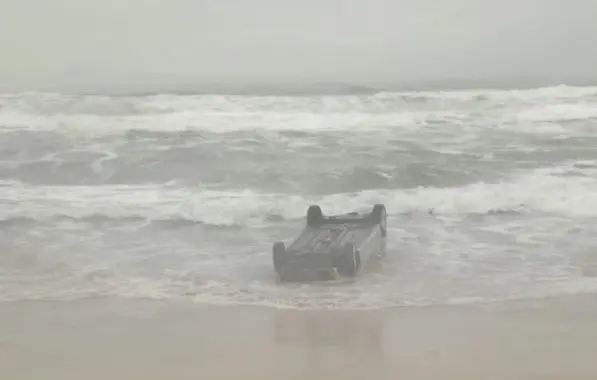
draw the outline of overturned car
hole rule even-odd
[[[318,281],[335,279],[339,277],[354,277],[360,274],[371,260],[384,257],[386,250],[387,217],[385,205],[377,203],[370,212],[365,214],[351,213],[340,215],[325,216],[319,206],[313,205],[308,208],[306,219],[306,225],[299,236],[287,247],[280,241],[275,242],[273,246],[273,265],[280,281]]]

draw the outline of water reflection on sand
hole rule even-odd
[[[344,311],[298,311],[280,311],[276,313],[274,327],[274,340],[279,350],[287,352],[291,350],[302,360],[304,375],[325,373],[339,369],[338,365],[344,370],[349,369],[356,375],[354,371],[372,374],[383,369],[384,359],[384,342],[383,335],[384,325],[380,313],[370,313],[364,312],[352,313]]]

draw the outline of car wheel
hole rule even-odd
[[[378,204],[376,205],[375,205],[371,214],[375,222],[379,224],[380,226],[381,233],[383,237],[386,237],[387,231],[387,214],[385,206],[382,204]]]
[[[315,225],[320,223],[323,218],[323,214],[321,209],[319,206],[315,205],[311,205],[308,209],[307,214],[307,225],[310,226]]]

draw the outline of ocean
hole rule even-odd
[[[597,87],[559,86],[520,90],[479,90],[281,95],[184,95],[104,96],[34,93],[0,95],[0,302],[53,301],[101,298],[180,300],[199,304],[262,305],[280,308],[370,309],[406,305],[468,304],[597,292]],[[308,205],[319,204],[325,214],[369,211],[375,203],[385,203],[388,213],[388,254],[382,263],[355,280],[337,283],[277,284],[272,265],[272,244],[279,239],[288,243],[301,231]]]

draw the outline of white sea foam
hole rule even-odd
[[[5,245],[0,256],[0,300],[65,299],[100,296],[182,298],[197,302],[269,305],[275,307],[369,308],[402,305],[475,302],[590,292],[597,292],[597,281],[583,269],[592,265],[597,233],[597,156],[590,153],[590,139],[595,137],[597,87],[559,87],[521,91],[460,91],[290,97],[197,95],[193,96],[162,95],[118,98],[48,94],[24,94],[0,96],[0,138],[6,138],[0,169],[10,175],[0,181],[0,241]],[[316,203],[328,214],[370,210],[374,203],[385,203],[390,216],[389,255],[381,267],[351,283],[299,285],[276,285],[271,266],[271,241],[292,239],[301,225],[308,205]],[[120,168],[119,183],[149,156],[153,163],[170,159],[160,170],[180,170],[171,176],[147,170],[134,179],[143,184],[113,185],[104,183]],[[199,149],[210,143],[210,161],[195,178],[165,183],[196,164],[177,165]],[[241,173],[260,169],[283,177],[272,190],[260,190]],[[173,142],[171,134],[136,140],[103,137],[136,131],[167,132],[186,131],[199,132]],[[339,192],[322,194],[314,185],[290,186],[288,181],[302,181],[318,175],[326,176],[326,184]],[[248,159],[249,155],[223,157],[218,143],[255,155],[257,164],[242,166],[234,159]],[[235,181],[213,175],[208,165],[217,160],[234,167]],[[257,159],[263,146],[276,142],[276,148],[267,151],[267,169]],[[39,140],[56,137],[56,147],[43,143],[43,158],[37,158]],[[291,153],[297,164],[276,162],[276,158]],[[420,179],[417,170],[434,185],[411,187]],[[574,137],[561,151],[553,141]],[[349,163],[341,160],[358,149],[359,156]],[[87,139],[72,145],[64,136]],[[318,159],[301,159],[316,149]],[[372,181],[370,172],[389,181]],[[248,147],[246,142],[253,138],[260,143]],[[315,161],[323,164],[316,170],[309,168]],[[341,131],[314,136],[318,131]],[[37,133],[50,130],[61,136]],[[242,132],[240,137],[221,133]],[[395,156],[408,162],[393,162]]]
[[[143,130],[159,132],[169,132],[193,130],[218,133],[259,130],[284,130],[307,131],[330,130],[371,131],[393,127],[418,129],[440,121],[465,125],[471,117],[490,128],[495,126],[495,113],[504,120],[519,121],[572,120],[595,116],[595,107],[597,103],[597,87],[574,87],[560,86],[533,90],[505,91],[492,90],[388,93],[365,95],[353,95],[298,97],[201,95],[192,96],[160,95],[144,97],[128,97],[70,96],[55,94],[31,94],[0,96],[0,130],[15,130],[56,131],[64,133],[89,135],[125,133],[130,130]],[[480,110],[484,116],[479,120]]]
[[[480,182],[456,188],[426,188],[383,190],[366,190],[353,193],[342,193],[320,196],[307,196],[299,194],[271,193],[261,193],[250,190],[242,191],[222,191],[197,188],[181,188],[170,185],[72,186],[31,186],[13,183],[0,187],[0,201],[5,205],[0,211],[0,220],[15,218],[28,218],[40,221],[62,216],[74,218],[87,218],[97,216],[116,218],[138,217],[153,220],[183,219],[217,225],[249,225],[262,222],[271,215],[289,219],[302,218],[308,204],[318,203],[329,213],[341,213],[353,210],[366,211],[375,203],[385,203],[390,214],[400,214],[431,211],[437,214],[480,214],[503,211],[557,213],[565,216],[597,217],[597,162],[584,162],[585,168],[575,168],[575,163],[558,167],[542,169],[515,176],[509,182],[487,183]],[[562,177],[556,174],[575,170],[578,175]]]

